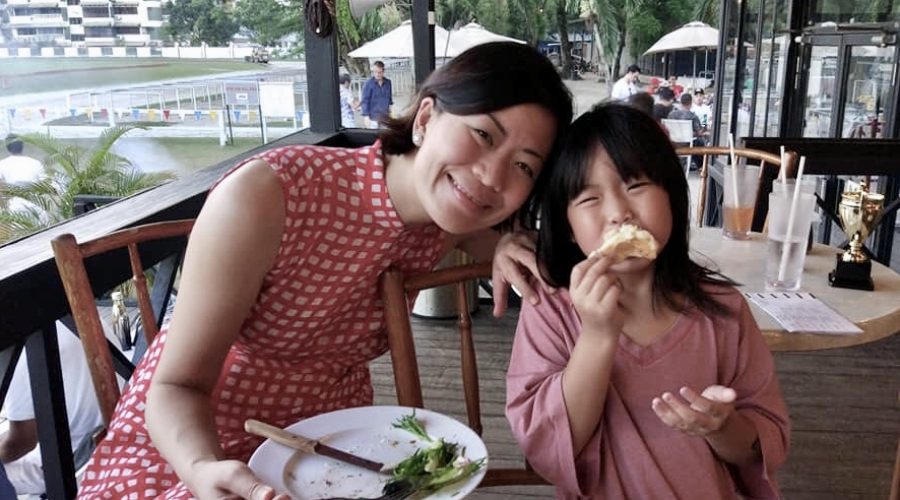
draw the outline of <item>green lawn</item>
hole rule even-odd
[[[211,75],[228,72],[264,69],[266,66],[234,60],[194,60],[151,58],[31,58],[24,59],[8,58],[0,61],[0,92],[7,94],[19,94],[65,90],[76,88],[91,88],[114,85],[143,83],[151,81]]]

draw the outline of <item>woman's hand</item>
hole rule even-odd
[[[591,257],[577,264],[573,269],[571,275],[569,292],[574,306],[582,322],[582,334],[591,334],[591,332],[603,332],[609,335],[618,335],[622,331],[624,323],[624,316],[618,302],[621,289],[617,277],[608,271],[613,261],[608,257]]]
[[[262,482],[252,471],[247,464],[236,460],[209,460],[196,463],[191,470],[192,476],[191,481],[185,481],[195,496],[201,500],[235,500],[239,499],[256,500],[289,500],[288,495],[280,495],[271,487]]]
[[[542,279],[536,259],[536,249],[533,235],[522,232],[514,232],[503,235],[497,243],[494,253],[493,260],[492,280],[494,305],[493,313],[496,318],[503,315],[506,309],[508,299],[509,287],[513,287],[521,294],[523,299],[528,301],[534,305],[538,304],[540,299],[533,286],[535,282],[549,293],[554,293],[555,289],[546,284]]]
[[[736,393],[733,389],[719,385],[710,385],[700,395],[688,387],[682,387],[679,392],[682,398],[666,391],[661,397],[654,398],[652,402],[652,408],[657,415],[665,424],[691,435],[706,437],[719,431],[724,427],[728,419],[734,413],[734,403],[736,399]]]

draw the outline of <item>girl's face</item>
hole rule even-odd
[[[556,131],[555,118],[547,109],[535,104],[522,104],[485,114],[461,116],[435,110],[433,98],[426,98],[420,106],[414,129],[423,132],[423,142],[415,157],[412,174],[420,211],[416,218],[423,222],[431,221],[451,234],[468,233],[491,227],[508,218],[525,202],[551,150]]]
[[[672,216],[668,193],[660,186],[643,177],[626,182],[621,178],[612,160],[603,147],[598,146],[588,170],[585,189],[569,202],[567,213],[568,220],[576,243],[585,255],[600,247],[606,233],[624,223],[630,223],[643,228],[652,234],[662,249],[666,244],[672,232]],[[630,258],[612,268],[618,271],[637,270],[651,264],[645,259]]]

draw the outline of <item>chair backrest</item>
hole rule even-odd
[[[778,174],[782,162],[779,155],[760,150],[745,148],[734,148],[734,154],[739,159],[751,160],[761,166],[752,227],[753,231],[761,231],[765,223],[768,207],[768,194],[771,190],[771,182]],[[700,186],[697,210],[697,225],[702,227],[705,210],[709,167],[712,161],[718,156],[728,156],[731,152],[730,148],[717,146],[705,146],[703,147],[680,147],[675,149],[678,155],[702,156],[703,160],[700,171]],[[794,151],[788,151],[785,156],[787,162],[785,166],[787,178],[792,178],[796,175],[798,156]]]
[[[63,234],[53,239],[52,244],[57,265],[78,333],[84,349],[104,423],[108,426],[120,393],[111,354],[96,304],[95,295],[106,290],[95,291],[88,273],[87,259],[102,254],[126,249],[131,270],[145,337],[149,346],[159,331],[151,302],[138,245],[155,240],[181,238],[177,245],[182,249],[194,223],[193,219],[168,222],[155,223],[124,229],[90,241],[78,243],[72,234]]]
[[[471,311],[466,286],[472,280],[491,277],[491,262],[462,265],[409,276],[391,266],[381,277],[381,292],[384,305],[386,326],[398,403],[403,406],[424,408],[423,390],[407,300],[408,295],[424,290],[441,286],[454,285],[457,291],[458,328],[460,339],[460,356],[462,371],[462,382],[469,426],[480,436],[483,432],[478,371],[476,360],[476,351],[472,333]],[[489,468],[480,486],[525,485],[543,485],[548,483],[528,467],[523,458],[523,468]],[[437,359],[423,360],[433,364]]]
[[[668,131],[670,139],[673,143],[680,144],[692,144],[694,137],[693,124],[692,120],[668,119],[663,118],[661,121]]]

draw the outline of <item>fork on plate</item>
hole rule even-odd
[[[355,498],[341,497],[330,497],[321,500],[403,500],[414,494],[417,490],[413,485],[406,481],[393,481],[384,486],[384,492],[381,496],[375,497],[359,497]]]

